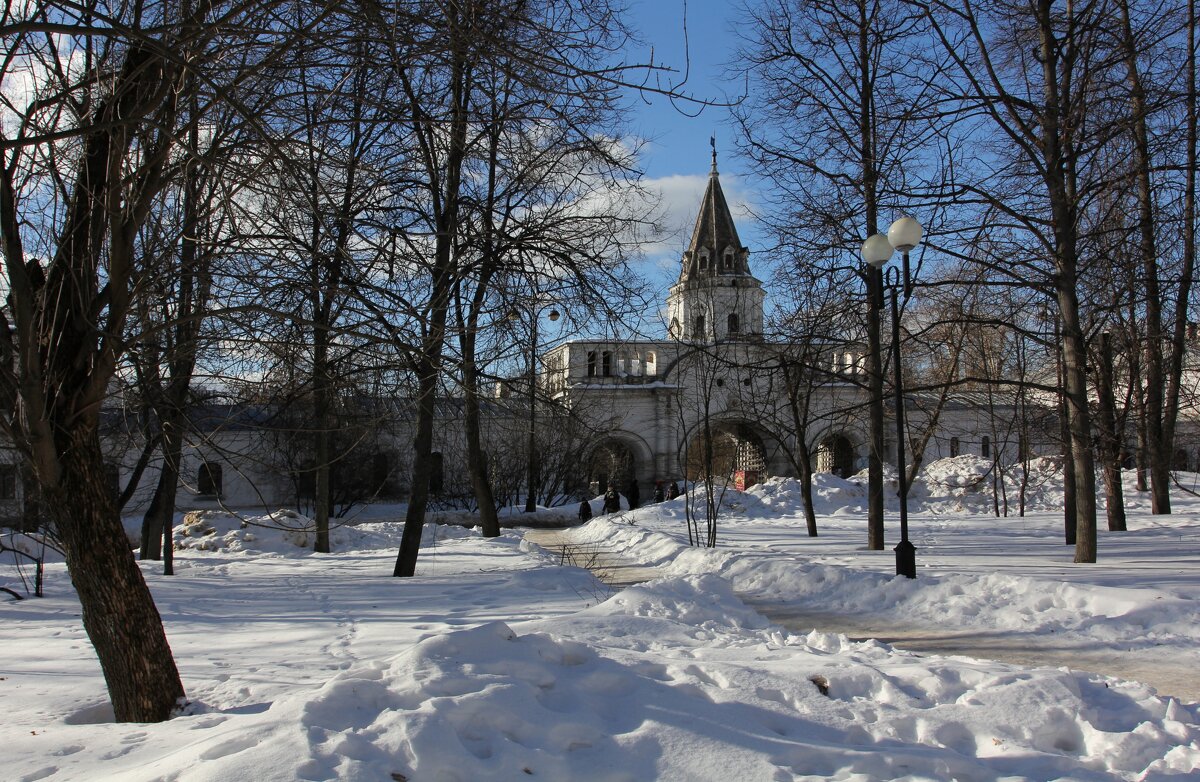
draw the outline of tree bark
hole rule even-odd
[[[57,438],[59,450],[72,456],[63,460],[61,482],[45,490],[48,506],[54,517],[72,580],[80,599],[83,624],[102,666],[117,722],[157,722],[169,718],[173,709],[183,704],[185,695],[160,618],[126,537],[115,504],[104,479],[104,463],[97,430],[91,425],[74,427]]]

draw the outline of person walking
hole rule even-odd
[[[593,518],[593,514],[590,502],[586,499],[581,501],[578,512],[578,517],[581,523],[585,523]]]
[[[653,501],[655,504],[662,503],[665,497],[663,481],[656,481],[654,490]]]
[[[626,490],[626,497],[630,510],[636,509],[640,503],[640,491],[638,483],[636,479],[632,479]]]
[[[616,513],[621,510],[620,503],[620,496],[615,487],[615,485],[610,483],[604,496],[603,511],[606,514]]]

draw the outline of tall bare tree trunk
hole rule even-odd
[[[1196,264],[1196,201],[1198,113],[1197,77],[1196,0],[1188,0],[1188,44],[1186,102],[1187,124],[1186,136],[1184,210],[1181,238],[1183,249],[1183,262],[1175,302],[1175,319],[1164,413],[1163,436],[1168,448],[1173,449],[1182,385],[1184,357],[1188,348],[1190,302]]]
[[[868,266],[866,270],[870,302],[867,307],[867,327],[869,415],[870,434],[868,452],[868,549],[883,550],[885,546],[883,473],[884,431],[883,367],[880,331],[880,309],[883,298],[881,270]],[[866,0],[859,0],[857,5],[858,41],[857,55],[861,89],[858,110],[859,132],[859,152],[861,163],[867,237],[878,234],[878,162],[875,157],[874,79],[869,20]]]
[[[479,382],[479,375],[476,360],[476,348],[479,320],[491,277],[490,272],[483,271],[476,287],[465,323],[460,315],[460,342],[463,362],[464,424],[467,448],[468,470],[479,513],[483,537],[497,537],[500,533],[500,526],[486,458],[482,446]]]
[[[447,316],[456,277],[454,240],[458,233],[462,170],[467,150],[468,112],[471,90],[466,38],[470,35],[470,22],[461,17],[457,6],[446,7],[450,61],[448,80],[450,87],[450,120],[447,126],[418,116],[415,121],[417,133],[427,136],[425,168],[431,184],[442,183],[433,198],[437,205],[434,213],[436,232],[427,319],[418,356],[413,365],[418,382],[417,419],[413,444],[413,466],[409,500],[401,542],[393,575],[399,577],[414,576],[428,499],[437,387],[446,335]],[[440,138],[444,135],[447,152],[444,162],[439,158]]]
[[[1106,330],[1102,335],[1098,372],[1097,396],[1099,420],[1100,445],[1103,461],[1108,527],[1109,531],[1126,531],[1126,523],[1121,472],[1121,433],[1118,423],[1114,385],[1110,334]]]
[[[1163,366],[1164,338],[1157,252],[1155,244],[1155,226],[1153,196],[1151,188],[1152,163],[1146,118],[1148,113],[1145,91],[1137,63],[1138,53],[1130,21],[1128,0],[1118,2],[1121,17],[1122,41],[1129,94],[1129,107],[1133,153],[1133,167],[1136,183],[1138,246],[1142,267],[1143,298],[1145,393],[1144,401],[1147,455],[1149,459],[1152,514],[1170,514],[1170,487],[1171,445],[1164,430],[1164,370]]]

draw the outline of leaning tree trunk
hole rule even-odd
[[[47,507],[53,515],[71,577],[80,599],[83,624],[104,671],[117,722],[153,722],[168,719],[173,708],[183,703],[185,695],[158,612],[134,557],[104,477],[104,463],[97,430],[85,424],[63,432],[56,438],[59,452],[71,456],[63,461],[59,485],[46,490]]]

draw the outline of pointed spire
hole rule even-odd
[[[743,248],[730,210],[722,191],[717,168],[715,137],[711,137],[712,167],[688,248],[685,252],[681,280],[696,277],[711,277],[720,274],[747,275],[749,271],[746,262],[747,251]],[[732,253],[732,258],[726,261],[727,253]]]

